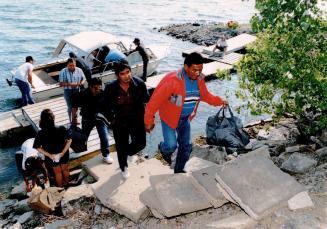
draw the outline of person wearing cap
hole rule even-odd
[[[75,59],[76,63],[76,67],[79,67],[83,72],[85,76],[88,83],[89,83],[92,77],[92,72],[89,66],[88,66],[83,58],[77,57],[75,53],[74,52],[70,52],[69,55],[69,57]]]
[[[114,69],[117,79],[117,80],[110,82],[105,88],[102,104],[100,107],[100,112],[111,124],[116,147],[119,165],[122,173],[123,178],[127,179],[129,176],[127,157],[134,155],[146,147],[146,135],[143,121],[145,104],[149,99],[149,95],[145,84],[140,78],[131,76],[131,68],[127,62],[118,62],[114,64]]]
[[[190,154],[192,150],[190,122],[195,116],[200,100],[212,105],[217,106],[225,106],[229,103],[218,96],[215,96],[208,91],[204,80],[205,76],[200,72],[202,72],[204,60],[200,53],[193,52],[185,58],[183,68],[169,73],[162,79],[154,91],[145,109],[144,121],[146,131],[150,133],[154,127],[154,119],[155,115],[158,110],[160,116],[163,136],[163,140],[158,147],[163,159],[169,164],[171,164],[171,156],[178,147],[176,162],[174,169],[174,173],[184,173],[184,167],[189,158]]]
[[[40,153],[35,149],[33,148],[34,138],[30,138],[23,143],[21,147],[21,151],[17,151],[15,157],[16,161],[17,169],[22,173],[24,181],[26,185],[26,191],[31,192],[35,185],[41,186],[43,188],[49,187],[49,175],[44,163],[44,155]]]
[[[22,106],[25,106],[29,104],[34,104],[35,102],[32,96],[32,92],[31,88],[35,88],[32,77],[33,71],[33,64],[34,60],[32,56],[27,56],[26,58],[26,62],[18,67],[19,68],[15,71],[14,76],[15,82],[21,92],[22,96]]]
[[[147,54],[145,49],[143,45],[142,46],[139,38],[135,38],[133,42],[135,44],[136,48],[130,52],[130,53],[138,51],[142,58],[143,62],[143,73],[142,77],[141,77],[144,82],[146,82],[147,76],[147,67],[149,60],[148,54]]]

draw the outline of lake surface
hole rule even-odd
[[[169,45],[169,54],[165,61],[158,67],[158,72],[161,73],[181,67],[183,62],[182,51],[196,45],[187,42],[183,42],[162,34],[153,29],[172,24],[194,22],[206,23],[213,22],[226,22],[230,20],[235,20],[241,23],[248,23],[255,11],[254,6],[255,1],[227,0],[210,1],[206,0],[175,1],[165,0],[161,1],[147,0],[142,1],[120,0],[96,0],[92,1],[86,0],[73,1],[63,0],[46,1],[42,0],[16,0],[12,1],[6,0],[0,0],[0,113],[17,107],[17,98],[21,97],[17,87],[8,87],[5,78],[9,75],[9,71],[24,62],[27,55],[32,55],[38,64],[51,60],[52,53],[62,38],[82,31],[95,30],[101,30],[119,36],[131,39],[138,36],[146,44],[156,44]],[[20,175],[17,173],[14,158],[14,154],[20,144],[11,148],[0,149],[0,192],[4,192],[20,179]],[[237,75],[234,75],[231,82],[212,81],[207,84],[211,91],[223,97],[227,96],[232,106],[236,107],[244,102],[236,99],[233,92],[237,87]],[[203,134],[205,130],[205,123],[209,115],[213,114],[218,110],[203,103],[199,108],[198,115],[192,123],[192,136]],[[157,119],[157,126],[152,134],[148,136],[149,143],[145,151],[152,154],[161,138],[160,125]],[[240,116],[245,121],[255,119],[245,110]]]

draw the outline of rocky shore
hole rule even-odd
[[[287,206],[279,208],[271,214],[258,221],[252,222],[241,227],[228,226],[227,228],[326,228],[327,222],[327,132],[318,137],[312,137],[307,143],[299,142],[300,134],[293,119],[285,118],[276,124],[262,123],[246,128],[251,136],[251,141],[247,148],[249,152],[258,149],[268,150],[270,159],[283,171],[289,174],[308,190],[308,194],[312,198],[313,206],[297,210],[292,210]],[[235,215],[244,214],[243,210],[237,205],[229,202],[218,208],[211,208],[171,218],[158,219],[150,215],[146,219],[136,223],[102,205],[93,194],[90,184],[94,182],[93,178],[82,170],[77,176],[76,181],[82,183],[78,186],[69,188],[65,193],[55,212],[50,215],[40,213],[31,209],[24,198],[24,193],[19,193],[19,189],[14,190],[11,196],[17,199],[7,199],[0,201],[0,228],[57,228],[62,225],[66,228],[183,228],[206,228],[204,226]],[[239,158],[246,154],[233,152],[223,147],[207,145],[203,136],[194,139],[192,157],[197,157],[221,165]],[[146,159],[140,156],[141,162]],[[220,227],[206,227],[210,228],[222,228]],[[240,219],[235,219],[235,223]]]
[[[155,28],[157,31],[166,33],[168,35],[184,41],[189,41],[196,44],[201,45],[208,46],[212,45],[216,43],[218,38],[219,38],[223,35],[225,35],[227,39],[238,35],[243,33],[247,33],[252,34],[249,24],[238,25],[236,28],[229,28],[226,24],[220,23],[210,23],[206,24],[194,23],[186,23],[184,24],[175,24],[162,27],[158,29]]]
[[[134,222],[101,204],[92,191],[91,184],[95,182],[94,178],[84,170],[76,171],[72,175],[77,186],[68,188],[58,203],[53,214],[46,214],[32,210],[28,202],[23,186],[16,186],[9,198],[0,200],[0,228],[86,228],[108,228],[112,229],[125,228],[186,228],[256,228],[260,229],[281,228],[305,228],[316,229],[327,228],[327,131],[318,136],[313,136],[308,139],[303,140],[294,118],[285,117],[277,123],[265,122],[257,123],[246,127],[246,131],[250,134],[251,140],[247,147],[246,152],[238,152],[218,146],[207,145],[204,136],[197,137],[193,142],[193,149],[191,157],[197,157],[222,166],[241,158],[257,150],[267,153],[267,157],[282,171],[288,174],[306,189],[314,205],[303,206],[296,210],[292,208],[290,203],[276,209],[270,214],[257,221],[246,219],[242,221],[245,212],[238,204],[229,202],[217,208],[210,208],[174,217],[159,219],[152,214],[138,222]],[[244,32],[250,32],[249,26],[241,26],[236,29],[228,29],[224,24],[206,24],[189,23],[181,25],[171,25],[157,30],[180,39],[187,40],[200,45],[211,45],[215,43],[218,37],[225,33],[228,38]],[[140,163],[145,162],[146,158],[139,156]],[[284,187],[286,192],[289,187]]]

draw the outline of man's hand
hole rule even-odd
[[[155,124],[145,124],[145,129],[147,133],[150,133],[153,129],[155,126]]]

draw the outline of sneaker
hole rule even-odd
[[[171,156],[168,156],[162,153],[162,151],[160,149],[160,143],[158,146],[158,151],[161,155],[165,162],[170,166],[172,163]]]
[[[127,167],[126,166],[123,172],[122,170],[122,175],[124,179],[127,179],[129,176],[129,172]]]
[[[105,157],[103,157],[103,161],[108,164],[112,164],[114,160],[110,157],[110,155],[109,155]]]

